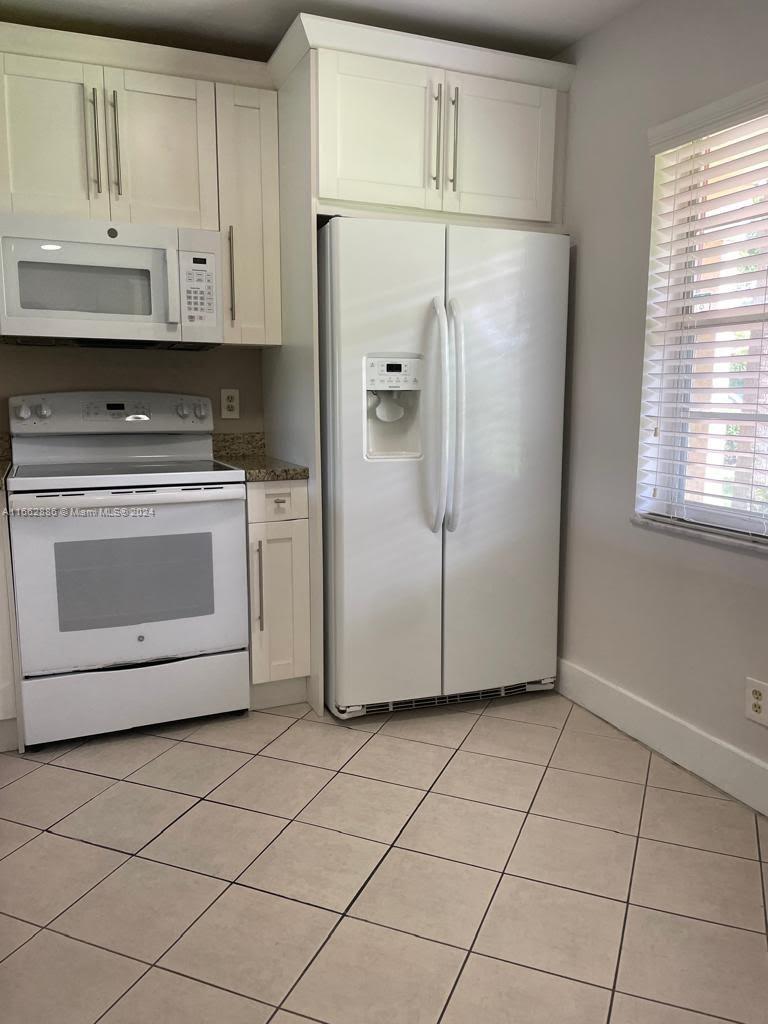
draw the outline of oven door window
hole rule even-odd
[[[212,533],[202,532],[169,535],[58,542],[53,545],[54,551],[59,630],[63,632],[93,630],[214,615],[214,579]]]
[[[21,260],[18,265],[19,303],[23,310],[71,312],[121,316],[152,316],[152,286],[150,270],[146,268],[90,265]]]

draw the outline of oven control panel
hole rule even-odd
[[[210,253],[182,251],[179,253],[180,269],[181,293],[184,309],[183,316],[185,323],[209,323],[214,325],[217,321],[216,275],[215,256]]]
[[[15,396],[9,400],[9,416],[12,435],[71,435],[97,433],[210,433],[213,429],[212,401],[206,396],[172,393],[134,392],[105,392],[70,392]]]

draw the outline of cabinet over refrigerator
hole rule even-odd
[[[334,218],[322,229],[320,246],[322,399],[328,705],[342,718],[393,707],[449,702],[552,686],[555,678],[564,374],[569,239],[559,234],[399,221]]]

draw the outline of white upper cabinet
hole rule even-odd
[[[472,75],[447,73],[447,99],[446,164],[443,208],[447,211],[514,219],[548,220],[551,216],[554,157],[556,90]]]
[[[248,87],[216,84],[216,110],[221,230],[223,234],[222,260],[225,342],[265,345],[281,342],[279,216],[277,93]]]
[[[106,67],[104,74],[107,110],[111,206],[111,218],[117,221],[210,229],[219,228],[214,87],[211,82]]]
[[[326,199],[445,211],[511,219],[548,220],[551,215],[554,154],[556,90],[391,60],[320,49],[318,53],[318,141],[319,197]]]
[[[324,198],[432,209],[441,209],[440,169],[438,165],[440,140],[440,99],[444,93],[444,73],[440,70],[408,63],[339,52],[322,50],[318,54],[319,195]]]
[[[6,54],[0,56],[0,208],[7,212],[109,219],[109,209],[102,67],[66,61]]]

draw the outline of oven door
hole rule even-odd
[[[178,232],[163,228],[138,229],[133,226],[116,228],[106,224],[73,225],[52,221],[43,235],[39,226],[30,228],[30,234],[20,233],[27,223],[11,221],[2,231],[0,250],[2,261],[2,306],[0,310],[0,329],[8,335],[172,341],[181,339],[178,249]]]
[[[78,494],[9,494],[12,556],[22,674],[27,677],[173,659],[248,648],[245,512],[245,486],[233,484],[129,491],[96,490]]]

